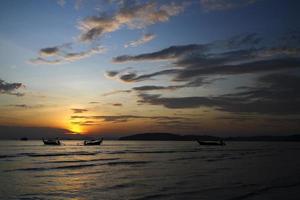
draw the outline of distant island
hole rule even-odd
[[[192,141],[197,139],[203,141],[216,141],[220,140],[231,141],[300,141],[300,135],[277,136],[260,136],[238,137],[220,137],[204,135],[181,135],[170,133],[140,133],[142,134],[137,134],[121,137],[120,136],[119,140],[129,140],[160,141]]]

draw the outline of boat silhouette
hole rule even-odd
[[[84,141],[84,145],[88,146],[95,145],[101,145],[101,144],[103,140],[103,138],[99,138],[101,139],[91,140],[86,140]]]
[[[46,139],[42,138],[44,144],[47,145],[61,145],[61,144],[58,138],[54,139]]]
[[[198,139],[195,140],[199,143],[199,145],[217,146],[225,146],[226,145],[224,141],[223,140],[217,141],[201,141]]]

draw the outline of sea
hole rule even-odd
[[[29,200],[44,199],[61,199],[84,200],[90,199],[115,200],[129,199],[140,200],[164,199],[169,200],[181,199],[188,200],[192,199],[203,200],[251,200],[255,199],[268,200],[300,200],[300,143],[296,142],[227,142],[227,146],[201,146],[193,141],[113,141],[105,140],[101,146],[83,146],[82,141],[62,141],[63,145],[59,146],[45,146],[40,140],[33,141],[0,141],[0,200],[19,199]]]

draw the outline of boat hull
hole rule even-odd
[[[97,140],[87,141],[88,140],[84,141],[84,145],[87,146],[92,146],[101,145],[101,144],[103,140],[104,139],[99,139],[101,140]]]
[[[223,141],[215,142],[209,142],[197,140],[197,141],[199,144],[199,145],[214,146],[225,146],[225,143]]]
[[[44,146],[45,145],[61,145],[61,144],[59,140],[47,140],[43,139]]]

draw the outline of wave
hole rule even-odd
[[[17,155],[0,155],[0,159],[12,158],[17,157]]]
[[[147,164],[153,161],[113,161],[115,162],[99,163],[90,163],[86,164],[70,165],[61,166],[51,167],[41,167],[25,168],[21,168],[9,170],[5,170],[5,172],[22,171],[39,171],[54,170],[73,169],[78,169],[82,168],[99,166],[106,165],[112,166],[127,165],[138,165]]]
[[[140,151],[130,150],[120,151],[106,152],[104,153],[111,154],[128,154],[126,153],[131,154],[164,154],[181,153],[189,153],[198,152],[199,150],[200,149],[196,149],[192,150],[163,150],[147,151]]]
[[[258,196],[266,192],[277,189],[283,189],[287,188],[296,187],[300,186],[300,182],[295,182],[297,183],[293,183],[282,185],[274,185],[261,188],[262,189],[255,190],[251,192],[247,193],[243,195],[238,196],[233,198],[227,199],[230,200],[240,200],[247,199],[251,197]]]
[[[99,158],[101,159],[97,159],[81,160],[65,160],[55,161],[51,161],[41,162],[44,163],[71,163],[86,162],[90,162],[103,161],[107,161],[118,160],[121,158]]]
[[[23,157],[47,157],[64,156],[82,156],[95,155],[100,153],[102,152],[91,152],[80,151],[76,152],[71,152],[53,153],[23,153],[7,155],[0,155],[0,159],[10,158]]]
[[[138,165],[151,163],[153,161],[118,161],[116,162],[109,162],[105,164],[112,166],[117,165]]]
[[[27,156],[32,157],[45,157],[60,156],[78,155],[82,156],[87,155],[95,155],[101,153],[99,152],[89,152],[82,151],[78,152],[72,152],[56,153],[48,153],[44,154],[30,153],[26,154]]]

